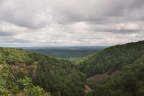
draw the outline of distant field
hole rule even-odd
[[[78,47],[43,47],[45,48],[39,47],[33,47],[27,48],[29,47],[25,48],[22,49],[24,49],[31,52],[41,53],[44,54],[57,57],[60,58],[70,59],[81,58],[86,56],[90,54],[92,54],[101,50],[107,47],[103,46],[80,46]]]

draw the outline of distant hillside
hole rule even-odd
[[[104,73],[110,71],[108,72],[113,72],[117,70],[121,70],[123,67],[124,66],[128,64],[132,64],[144,55],[144,41],[138,41],[140,42],[131,43],[120,45],[113,46],[108,48],[106,48],[103,50],[89,56],[88,56],[83,59],[78,61],[77,64],[78,69],[85,73],[88,77],[93,76],[97,74],[99,74]]]
[[[77,71],[73,65],[68,61],[61,59],[59,59],[41,54],[28,52],[21,49],[7,48],[0,48],[0,95],[3,96],[7,96],[11,94],[22,94],[25,96],[51,96],[49,95],[58,96],[83,96],[84,94],[84,89],[85,75],[79,71]],[[49,93],[45,92],[50,92],[50,94]]]
[[[79,58],[84,57],[88,55],[92,54],[101,50],[107,47],[105,46],[78,46],[76,47],[48,47],[40,48],[42,47],[30,48],[22,48],[24,49],[31,52],[41,53],[44,54],[57,57],[59,58],[63,58],[67,59],[72,58]]]

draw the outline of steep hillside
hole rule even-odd
[[[84,95],[87,96],[144,96],[144,41],[139,41],[141,42],[132,43],[121,45],[113,46],[109,48],[107,48],[102,51],[95,54],[93,54],[85,58],[77,63],[79,65],[77,65],[80,70],[86,73],[89,78],[88,79],[86,83],[91,89],[92,90],[88,93]],[[116,76],[115,74],[116,72]]]
[[[85,75],[82,73],[76,70],[74,66],[68,61],[63,60],[41,54],[28,52],[21,49],[5,48],[0,48],[0,61],[1,65],[0,74],[0,88],[2,88],[2,90],[0,90],[0,95],[2,96],[6,96],[9,94],[25,94],[25,96],[49,96],[48,92],[55,96],[83,96],[84,92],[84,87]]]
[[[97,82],[93,81],[91,82],[87,82],[88,84],[92,89],[93,90],[89,93],[85,95],[88,96],[144,96],[144,55],[133,64],[131,64],[124,66],[120,74],[112,78],[107,81],[103,82]]]
[[[140,41],[135,43],[130,43],[122,45],[118,45],[107,48],[95,54],[93,54],[77,62],[77,66],[79,70],[80,70],[86,74],[87,74],[88,77],[93,76],[97,74],[101,74],[106,72],[110,72],[110,73],[115,71],[117,70],[121,70],[123,67],[124,66],[128,64],[133,64],[135,62],[144,55],[144,41]]]

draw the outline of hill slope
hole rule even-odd
[[[112,78],[107,81],[101,83],[97,82],[88,82],[88,85],[94,90],[92,91],[85,96],[144,96],[144,54],[142,57],[133,64],[131,64],[124,66],[120,74]]]
[[[87,74],[88,77],[93,76],[87,80],[87,84],[92,90],[84,96],[144,96],[144,41],[140,41],[140,42],[124,44],[125,45],[118,45],[107,48],[95,54],[93,54],[83,59],[77,63],[77,67],[83,72]],[[115,73],[118,72],[118,74],[116,75],[112,74]],[[107,78],[104,80],[102,79]]]
[[[26,96],[44,96],[44,91],[42,91],[43,89],[48,92],[51,92],[52,95],[57,96],[82,96],[84,93],[84,87],[85,75],[79,71],[75,70],[75,67],[68,61],[63,60],[41,54],[28,52],[21,49],[5,48],[0,48],[0,61],[1,65],[0,74],[1,74],[0,79],[0,88],[3,88],[4,92],[0,90],[0,95],[16,94],[20,92],[25,92]],[[5,78],[4,80],[5,76],[6,74],[6,80]],[[2,82],[5,81],[7,82]]]
[[[108,71],[111,72],[118,70],[121,70],[123,67],[124,66],[128,64],[132,64],[138,59],[142,57],[143,54],[144,56],[144,41],[140,41],[135,43],[130,43],[122,45],[118,45],[107,48],[101,51],[86,57],[83,59],[77,62],[77,65],[78,69],[85,73],[89,77],[100,73],[104,73]]]

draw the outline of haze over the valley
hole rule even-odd
[[[7,47],[19,47],[19,46],[23,47],[44,46],[108,46],[117,44],[121,44],[129,42],[134,42],[139,41],[144,39],[144,0],[0,0],[0,46]]]

